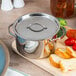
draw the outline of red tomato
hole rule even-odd
[[[53,39],[57,38],[57,35],[56,35],[52,37],[54,38]]]
[[[76,52],[76,43],[72,46],[73,50],[75,50]]]
[[[76,30],[75,29],[71,29],[67,31],[66,36],[69,38],[75,38],[76,40]]]
[[[68,46],[73,46],[71,45],[75,44],[75,39],[73,38],[67,38],[69,39],[65,40],[65,44]]]

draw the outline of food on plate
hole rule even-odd
[[[66,28],[64,27],[60,27],[60,29],[56,35],[54,35],[52,39],[57,39],[55,38],[59,39],[62,39],[66,34]]]
[[[73,59],[68,59],[62,60],[59,62],[61,71],[64,72],[70,71],[74,69],[76,69],[76,58],[71,58]]]
[[[69,38],[64,41],[65,45],[70,46],[72,46],[72,48],[75,52],[76,50],[76,39],[72,38]]]
[[[67,25],[67,21],[65,19],[59,18],[58,19],[58,20],[60,24],[61,27],[62,25],[62,27]]]
[[[71,58],[71,57],[67,52],[66,54],[66,49],[64,49],[60,48],[62,49],[58,48],[55,50],[55,54],[62,58],[67,59]]]
[[[75,65],[76,61],[76,58],[66,59],[64,59],[60,57],[55,54],[51,54],[49,58],[50,63],[55,67],[58,68],[60,68],[61,71],[64,72],[70,71],[74,69],[76,69],[76,63]]]
[[[56,40],[55,45],[54,43],[54,47],[55,49],[60,48],[65,49],[67,47],[64,42],[67,38],[66,36],[62,39]]]
[[[68,31],[67,28],[69,27],[66,28],[62,26],[68,25],[66,23],[66,22],[61,20],[60,23],[61,26],[64,30],[65,34],[64,35],[66,34],[66,37],[65,35],[63,39],[60,38],[60,41],[58,38],[54,43],[53,50],[55,50],[54,54],[52,54],[49,56],[49,60],[52,65],[57,68],[61,69],[62,72],[65,72],[70,71],[74,69],[76,69],[76,30],[72,29],[69,28]],[[59,31],[53,38],[54,40],[54,38],[63,37],[61,36],[63,32],[60,30]],[[65,31],[67,30],[67,32]]]
[[[52,53],[51,52],[47,43],[45,46],[44,40],[43,42],[44,46],[43,44],[43,50],[42,48],[41,54],[39,58],[43,59],[42,58],[50,57],[48,56]]]
[[[66,34],[66,35],[68,38],[72,38],[76,39],[76,30],[74,29],[69,29]]]
[[[66,51],[71,57],[76,58],[76,52],[70,47],[66,47]]]
[[[40,58],[47,57],[52,53],[53,47],[54,49],[53,43],[48,40],[44,40],[43,42],[44,44],[44,48]]]
[[[49,47],[50,50],[53,50],[54,46],[52,42],[48,41],[47,43]]]
[[[65,38],[62,38],[62,40],[60,37],[62,37],[62,33],[63,33],[62,30],[59,30],[59,31],[53,38],[53,39],[58,38],[59,38],[61,39],[60,40],[58,39],[53,43],[52,44],[51,40],[47,40],[43,43],[45,43],[45,47],[44,50],[47,55],[49,55],[49,60],[52,65],[57,68],[61,69],[62,72],[65,72],[70,71],[74,69],[76,69],[76,30],[70,29],[68,29],[68,30],[64,27],[62,26],[68,25],[64,23],[67,23],[65,21],[61,21],[61,26],[64,30],[63,31],[65,32],[64,35],[67,35],[63,37]],[[51,50],[54,50],[54,54],[51,53]],[[67,34],[66,31],[66,29],[67,30]]]
[[[66,28],[65,27],[61,27],[57,34],[57,37],[59,37],[63,36],[63,38],[66,34]]]
[[[51,51],[54,47],[53,44],[48,38],[48,40],[44,40],[44,44],[46,47],[47,43]]]
[[[71,45],[75,44],[75,42],[76,42],[74,38],[69,38],[65,40],[65,44],[68,46],[73,46]]]
[[[72,47],[75,52],[76,50],[76,42]]]
[[[48,43],[45,47],[44,45],[44,54],[48,56],[50,55],[51,51],[48,45]]]
[[[48,41],[49,40],[44,40],[44,45],[46,45]]]
[[[55,54],[52,54],[49,56],[49,60],[52,65],[57,68],[60,68],[59,61],[63,59],[61,58]]]
[[[76,57],[75,59],[76,55],[76,52],[70,47],[66,47],[65,49],[61,49],[59,48],[55,50],[55,54],[51,54],[49,57],[49,60],[52,65],[57,68],[60,68],[62,72],[65,72],[70,71],[74,69],[76,69]]]

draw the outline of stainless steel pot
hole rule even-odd
[[[39,54],[38,53],[39,49],[37,52],[36,48],[37,50],[40,44],[41,46],[41,41],[45,39],[50,39],[48,38],[52,39],[55,34],[57,34],[58,30],[59,32],[60,26],[58,20],[54,17],[50,15],[43,13],[31,13],[26,15],[25,15],[18,18],[13,24],[9,26],[9,33],[16,38],[16,42],[18,51],[28,57],[33,58],[38,58],[39,55],[41,52],[39,52]],[[38,54],[38,57],[37,55],[36,55],[35,54]]]

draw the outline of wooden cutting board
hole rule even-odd
[[[53,67],[50,63],[48,59],[49,58],[41,59],[30,59],[26,57],[25,57],[17,51],[16,47],[16,43],[15,40],[12,44],[12,47],[15,52],[19,55],[33,63],[46,71],[56,76],[76,76],[76,70],[69,71],[65,73],[61,72],[60,69]]]

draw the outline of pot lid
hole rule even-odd
[[[27,40],[42,40],[46,39],[51,38],[58,32],[60,27],[59,24],[58,20],[54,17],[50,15],[43,13],[30,13],[32,14],[28,14],[23,16],[16,20],[15,24],[14,22],[14,27],[15,29],[14,30],[16,35],[17,35]]]

